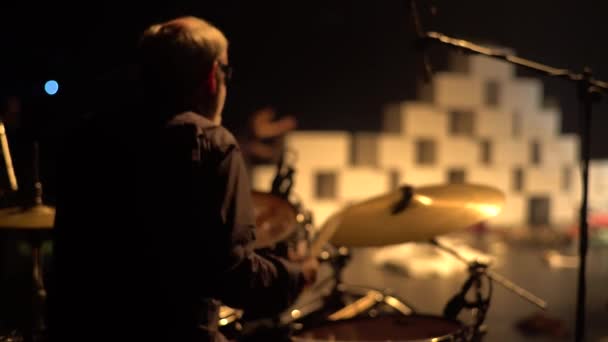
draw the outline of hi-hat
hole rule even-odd
[[[37,204],[30,207],[13,207],[0,209],[0,229],[29,230],[39,230],[50,229],[54,226],[55,208],[41,204]]]
[[[256,235],[255,248],[264,248],[271,247],[278,242],[285,239],[294,232],[297,225],[297,211],[288,201],[272,194],[255,191],[252,192],[256,225]]]
[[[500,214],[506,196],[499,190],[488,186],[468,184],[450,184],[413,188],[405,186],[396,191],[352,205],[340,211],[328,220],[331,232],[326,232],[331,243],[339,246],[362,247],[382,246],[407,242],[426,241],[438,236],[467,228]]]

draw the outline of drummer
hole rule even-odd
[[[206,21],[192,17],[182,17],[147,28],[143,35],[138,51],[142,96],[134,104],[114,106],[117,110],[89,115],[66,141],[61,160],[54,241],[55,273],[49,286],[49,317],[51,341],[223,341],[217,325],[219,303],[263,315],[275,315],[293,303],[302,289],[315,281],[318,265],[314,257],[296,263],[279,257],[258,255],[252,247],[255,239],[251,192],[241,151],[232,134],[221,125],[223,108],[231,73],[228,56],[228,41],[221,31]]]

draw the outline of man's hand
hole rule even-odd
[[[249,122],[249,137],[247,141],[242,144],[248,156],[252,157],[261,161],[268,162],[276,162],[282,153],[281,150],[282,140],[286,134],[296,129],[297,122],[294,116],[288,115],[275,120],[276,112],[274,108],[270,107],[265,107],[253,113]]]
[[[276,138],[282,136],[296,128],[297,124],[295,117],[290,115],[274,121],[276,114],[275,109],[268,107],[259,110],[253,113],[250,123],[250,128],[255,139],[263,139]]]
[[[288,259],[293,262],[299,262],[303,261],[308,257],[309,247],[309,243],[305,240],[300,240],[296,242],[294,246],[289,246],[287,253]]]
[[[315,255],[307,258],[301,262],[302,272],[304,276],[305,282],[305,287],[309,287],[313,285],[316,281],[319,268],[319,263]]]
[[[296,245],[287,249],[287,256],[290,261],[300,264],[305,281],[305,287],[309,287],[314,284],[316,280],[319,267],[319,263],[316,256],[309,256],[308,244],[305,240],[301,240],[296,243]]]

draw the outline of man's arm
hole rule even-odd
[[[226,230],[220,234],[227,239],[227,255],[223,255],[225,259],[216,290],[218,298],[224,303],[229,306],[255,312],[259,315],[273,315],[285,309],[294,302],[304,285],[306,280],[299,264],[293,263],[277,257],[268,256],[264,257],[256,253],[253,248],[253,243],[255,239],[255,221],[251,190],[245,166],[240,150],[235,146],[227,152],[219,167],[220,182],[218,191],[222,192],[221,216],[222,228]]]

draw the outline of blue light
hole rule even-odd
[[[50,80],[46,82],[44,86],[45,92],[49,95],[54,95],[58,92],[59,86],[58,82],[57,82],[54,80]]]

